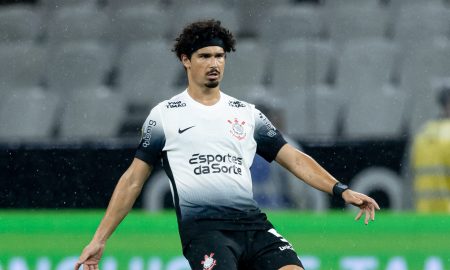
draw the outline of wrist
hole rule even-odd
[[[340,182],[338,182],[333,186],[332,191],[332,193],[333,197],[337,198],[342,199],[342,195],[345,191],[349,189],[350,188],[346,185]]]

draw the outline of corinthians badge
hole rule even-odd
[[[228,122],[231,126],[230,132],[233,136],[239,140],[241,140],[245,138],[246,137],[245,126],[245,121],[240,122],[237,118],[234,118],[234,121],[228,120],[227,120]]]

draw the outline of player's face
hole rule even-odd
[[[209,46],[200,49],[193,53],[190,60],[186,58],[183,58],[183,63],[188,71],[189,83],[193,83],[199,86],[203,87],[212,88],[216,88],[219,84],[222,79],[225,65],[225,53],[222,47],[216,46]]]

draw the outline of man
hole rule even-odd
[[[375,210],[380,208],[372,198],[349,189],[336,180],[308,156],[289,145],[269,120],[252,105],[235,99],[220,91],[219,84],[223,77],[226,53],[234,50],[235,41],[232,34],[216,20],[196,22],[187,26],[176,40],[174,51],[186,70],[189,85],[186,90],[152,109],[143,127],[143,135],[134,160],[118,182],[106,212],[92,240],[83,251],[74,269],[84,264],[84,269],[97,269],[106,241],[129,211],[155,164],[161,160],[170,180],[184,254],[193,269],[278,269],[289,270],[304,269],[290,242],[279,235],[258,207],[252,197],[252,186],[249,168],[256,152],[269,161],[275,160],[305,182],[318,189],[335,195],[360,208],[357,219],[365,213],[365,223],[374,218]]]
[[[444,85],[438,92],[437,100],[442,114],[438,119],[433,119],[427,122],[415,136],[412,146],[411,157],[411,162],[414,178],[415,207],[418,212],[450,212],[450,85]]]

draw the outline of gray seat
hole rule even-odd
[[[7,91],[8,89],[23,88],[28,88],[36,86],[41,82],[45,65],[46,55],[45,49],[32,43],[20,42],[15,43],[8,43],[0,44],[0,63],[4,63],[0,67],[0,90]]]
[[[255,41],[253,40],[241,40],[237,46],[237,50],[227,55],[225,69],[225,74],[221,85],[223,89],[232,88],[245,88],[249,86],[262,84],[266,69],[267,64],[266,61],[267,57],[261,57],[268,54],[268,50]]]
[[[291,137],[299,139],[323,138],[326,139],[334,138],[337,134],[338,122],[342,103],[341,98],[336,91],[324,86],[317,86],[310,89],[301,89],[297,92],[293,92],[281,97],[285,108],[285,114],[287,133]]]
[[[72,41],[101,40],[106,35],[107,27],[109,24],[109,18],[105,13],[95,7],[85,6],[70,7],[70,6],[61,8],[55,11],[49,20],[47,34],[48,42],[52,43],[58,43]]]
[[[163,98],[169,97],[179,73],[183,71],[182,65],[177,59],[174,53],[170,51],[170,45],[159,39],[158,41],[138,42],[131,44],[126,50],[119,60],[119,70],[118,81],[120,90],[126,97],[129,104],[155,104],[151,102],[159,101]]]
[[[40,15],[35,11],[29,7],[22,5],[17,5],[13,6],[8,6],[0,8],[0,42],[32,41],[36,40],[42,31],[42,27]]]
[[[366,92],[358,96],[358,98],[352,98],[346,103],[344,117],[343,130],[343,134],[346,138],[353,139],[383,139],[400,138],[404,122],[406,101],[406,97],[405,93],[391,87],[385,86],[382,91],[378,91]]]
[[[273,63],[271,66],[271,80],[272,86],[277,93],[283,94],[300,89],[307,89],[325,83],[329,74],[332,61],[332,57],[334,49],[330,43],[325,42],[307,41],[299,39],[297,40],[290,40],[282,43],[279,49],[274,52],[273,56]]]
[[[327,23],[328,27],[327,28],[328,34],[331,40],[337,44],[345,43],[355,39],[366,38],[382,38],[386,34],[388,19],[388,11],[378,6],[353,5],[355,6],[340,6],[333,9],[326,10],[324,19]]]
[[[204,4],[186,6],[182,5],[181,6],[173,5],[169,11],[168,10],[169,14],[174,14],[176,20],[171,20],[171,30],[169,35],[172,39],[178,35],[182,28],[184,28],[188,24],[198,20],[213,19],[220,20],[223,26],[230,30],[232,33],[236,34],[240,32],[236,11],[234,8],[227,7],[216,3],[207,3],[209,4],[202,3]]]
[[[46,139],[51,138],[55,122],[58,105],[58,99],[55,94],[44,91],[40,88],[17,89],[3,96],[0,102],[0,141],[13,141],[36,140]]]
[[[383,39],[364,39],[362,40],[356,40],[346,45],[338,58],[337,72],[336,77],[336,85],[339,91],[347,92],[349,97],[353,96],[355,97],[366,92],[377,91],[382,89],[383,85],[390,83],[394,72],[396,58],[398,50],[397,46],[393,43]]]
[[[437,37],[444,36],[442,37],[448,36],[450,29],[450,19],[448,11],[440,5],[430,5],[419,6],[421,5],[409,5],[402,7],[399,11],[394,24],[393,36],[396,41],[405,44],[415,43],[415,44],[423,42],[426,43]]]
[[[77,92],[72,93],[66,102],[63,114],[60,120],[60,138],[67,140],[77,140],[81,139],[94,140],[117,137],[126,113],[126,104],[122,96],[118,93],[114,93],[107,88],[101,86],[92,88],[84,88]]]
[[[70,43],[66,43],[57,48],[55,52],[49,56],[49,62],[47,74],[48,85],[51,90],[64,95],[77,89],[97,86],[103,84],[105,77],[111,66],[111,56],[112,52],[97,42],[74,42]]]
[[[435,102],[435,94],[433,90],[433,81],[437,79],[450,77],[450,43],[447,39],[439,39],[426,44],[422,44],[410,49],[404,56],[401,62],[400,79],[400,87],[408,96],[407,112],[410,132],[415,133],[418,129],[423,124],[429,119],[437,116],[437,106]]]
[[[289,0],[267,0],[263,1],[257,0],[247,0],[243,1],[236,1],[236,6],[241,33],[247,35],[256,36],[260,31],[260,26],[270,23],[268,15],[271,11],[280,6],[290,5],[291,1]]]
[[[317,39],[323,34],[324,26],[319,7],[312,5],[299,5],[293,6],[286,5],[282,6],[279,6],[268,11],[267,17],[268,23],[262,23],[258,29],[257,35],[264,43],[273,47],[278,44],[289,39],[301,38],[308,39]]]
[[[170,17],[161,6],[148,4],[146,5],[140,5],[125,7],[115,10],[111,14],[113,20],[109,28],[108,40],[114,42],[123,48],[128,44],[139,41],[150,40],[158,40],[166,37],[170,27]]]

